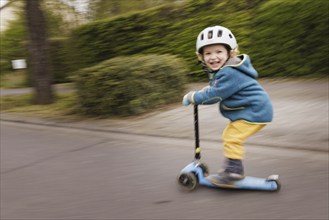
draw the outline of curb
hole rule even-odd
[[[0,121],[17,123],[26,124],[46,126],[53,127],[74,129],[90,131],[101,132],[106,132],[122,134],[143,136],[154,137],[159,137],[163,138],[184,140],[194,138],[187,135],[179,136],[154,133],[136,132],[130,131],[126,129],[119,127],[103,127],[95,125],[88,125],[77,122],[76,124],[67,122],[63,123],[64,122],[56,122],[54,119],[48,120],[41,118],[24,118],[15,114],[1,113],[0,117]],[[311,148],[307,146],[299,146],[299,148],[293,146],[293,145],[277,143],[272,141],[264,140],[262,141],[248,141],[248,145],[261,146],[265,148],[270,148],[296,150],[300,151],[313,152],[323,152],[328,153],[328,150],[318,149]],[[201,142],[202,141],[221,143],[221,141],[215,138],[207,138],[201,138]]]

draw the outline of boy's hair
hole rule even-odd
[[[230,59],[231,58],[233,58],[239,55],[240,53],[238,46],[238,44],[236,48],[232,50],[228,50],[229,52]]]
[[[229,58],[233,58],[239,55],[240,52],[238,48],[238,46],[237,44],[236,48],[233,49],[229,48],[231,47],[225,44],[222,44],[226,49],[229,55]]]

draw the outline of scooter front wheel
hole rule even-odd
[[[208,166],[204,163],[200,163],[198,166],[202,169],[203,175],[205,177],[209,176],[209,170]]]
[[[182,188],[186,190],[191,191],[195,189],[197,185],[197,178],[195,174],[193,173],[181,173],[178,177],[178,184],[183,187]]]

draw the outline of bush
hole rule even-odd
[[[153,107],[173,102],[180,100],[186,80],[187,68],[181,60],[172,55],[156,55],[152,55],[119,57],[104,61],[94,66],[80,70],[74,78],[77,86],[80,106],[80,112],[87,115],[100,116],[127,116],[142,113]]]

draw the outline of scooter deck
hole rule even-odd
[[[206,177],[205,177],[207,181],[211,182],[210,183],[215,185],[216,186],[224,188],[236,188],[235,183],[235,182],[239,181],[237,180],[230,180],[222,178],[218,175],[217,174],[213,174],[211,175],[210,175]]]
[[[266,178],[255,177],[251,176],[247,176],[243,179],[235,181],[214,181],[213,179],[217,180],[217,178],[212,178],[216,174],[208,175],[208,171],[204,169],[206,169],[204,164],[200,163],[193,163],[195,162],[189,164],[183,169],[178,177],[178,183],[186,189],[189,190],[193,190],[198,184],[204,186],[216,188],[238,189],[245,190],[252,190],[273,191],[277,191],[281,189],[281,185],[278,179],[279,175],[271,175]]]
[[[279,186],[277,181],[278,177],[277,175],[273,175],[267,178],[262,178],[250,176],[246,176],[242,179],[241,180],[229,181],[225,179],[215,178],[217,174],[215,174],[205,177],[206,182],[207,181],[215,187],[226,188],[238,189],[255,190],[265,190],[274,191],[278,190]]]

